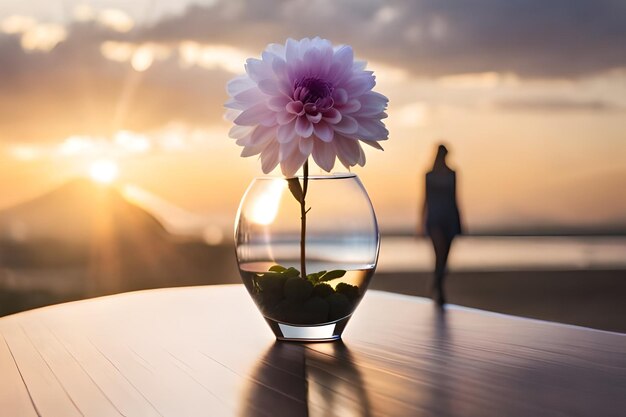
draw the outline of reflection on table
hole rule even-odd
[[[370,290],[345,332],[343,342],[306,344],[276,342],[242,286],[238,285],[144,291],[55,306],[0,318],[0,415],[12,416],[301,416],[529,416],[584,415],[620,416],[626,407],[626,335],[493,314],[452,306],[445,310],[436,309],[428,300]]]

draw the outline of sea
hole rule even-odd
[[[519,270],[523,271],[542,270],[626,270],[626,236],[463,236],[455,238],[450,252],[448,266],[450,270],[459,271]],[[434,262],[434,254],[430,240],[408,236],[388,236],[382,235],[377,272],[390,272],[430,271]]]

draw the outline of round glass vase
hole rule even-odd
[[[258,177],[252,181],[241,201],[235,225],[235,238],[238,267],[245,286],[278,340],[307,341],[326,341],[339,339],[348,321],[364,295],[377,263],[380,238],[375,214],[370,200],[359,178],[353,174],[309,175],[303,206],[302,201],[304,186],[303,178]],[[304,265],[305,274],[301,273]]]

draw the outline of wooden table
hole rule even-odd
[[[443,314],[426,299],[369,291],[344,334],[344,342],[311,344],[275,343],[270,331],[241,285],[156,290],[124,294],[49,307],[0,319],[0,417],[38,416],[305,416],[595,416],[626,416],[626,335],[493,314],[450,305]]]

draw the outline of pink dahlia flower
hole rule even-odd
[[[379,141],[388,139],[388,131],[381,120],[387,117],[385,111],[388,101],[386,97],[371,90],[375,85],[375,78],[372,71],[365,71],[366,62],[354,60],[352,47],[348,46],[333,47],[328,40],[318,38],[310,39],[306,38],[299,41],[288,39],[285,45],[270,44],[262,54],[261,59],[248,59],[245,68],[247,74],[235,78],[229,82],[227,88],[230,98],[226,104],[230,111],[226,114],[235,124],[228,135],[237,140],[237,144],[244,147],[241,155],[245,157],[260,154],[263,172],[268,174],[279,164],[284,175],[293,176],[311,154],[318,167],[331,172],[337,158],[347,169],[357,164],[364,166],[365,155],[361,146],[361,142],[382,150]]]

